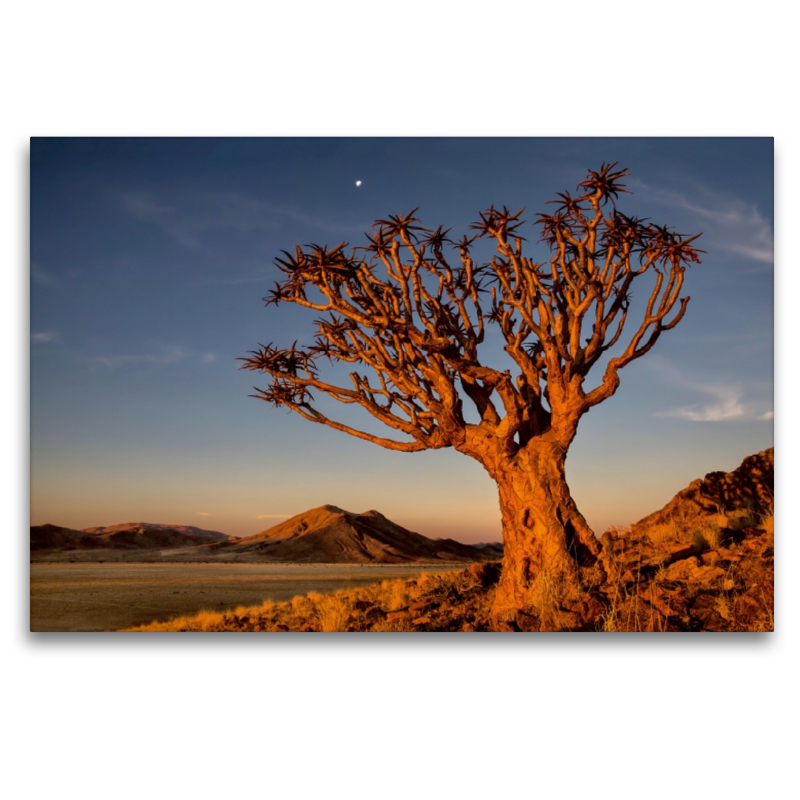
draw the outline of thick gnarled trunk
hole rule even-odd
[[[519,450],[515,458],[500,465],[494,477],[498,483],[505,553],[502,572],[494,607],[495,624],[499,630],[591,630],[603,611],[601,603],[591,595],[589,587],[600,546],[572,498],[565,477],[565,449],[559,445],[542,443]]]

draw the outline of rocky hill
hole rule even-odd
[[[774,629],[774,454],[772,448],[748,457],[732,473],[713,472],[691,483],[662,508],[627,529],[607,531],[601,538],[603,548],[599,560],[605,576],[596,593],[604,607],[606,630],[707,631],[769,631]]]
[[[398,563],[418,561],[475,561],[497,556],[496,551],[489,554],[451,539],[431,539],[406,529],[374,510],[359,514],[346,511],[331,504],[310,510],[252,536],[211,546],[208,551],[218,556],[239,556],[277,562],[358,563]]]
[[[642,519],[631,528],[633,533],[643,532],[659,525],[670,524],[693,525],[722,516],[741,515],[745,512],[757,516],[770,512],[774,501],[774,447],[745,458],[740,466],[730,473],[719,471],[709,473],[704,478],[695,480],[685,489],[681,491],[664,507]]]

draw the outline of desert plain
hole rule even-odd
[[[426,571],[444,572],[463,568],[464,564],[406,565],[196,563],[129,563],[128,562],[31,563],[30,628],[31,632],[93,632],[118,630],[203,611],[226,612],[243,605],[255,605],[267,600],[282,602],[310,592],[327,593],[342,589],[359,587],[387,580],[412,578]]]

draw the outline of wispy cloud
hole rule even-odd
[[[32,263],[30,268],[32,281],[40,286],[47,288],[55,288],[58,284],[58,280],[53,273],[37,264]]]
[[[723,382],[700,381],[688,376],[664,359],[653,359],[650,364],[651,368],[656,369],[662,378],[667,378],[672,387],[679,387],[706,398],[705,402],[698,402],[663,411],[656,412],[655,416],[687,419],[696,422],[712,422],[758,420],[768,420],[773,418],[773,411],[764,411],[764,405],[747,400],[741,386]]]
[[[58,341],[61,335],[59,332],[49,331],[51,332],[36,332],[31,334],[31,342],[37,344],[52,343]]]
[[[97,367],[115,368],[127,365],[145,364],[158,365],[169,365],[182,361],[194,359],[204,363],[209,363],[217,361],[217,355],[209,352],[202,353],[192,352],[180,345],[170,345],[162,344],[157,346],[157,352],[138,354],[125,354],[101,356],[96,356],[90,359],[90,363]]]
[[[146,363],[153,364],[172,364],[190,357],[190,353],[183,346],[161,345],[161,353],[149,354],[102,356],[95,357],[90,360],[96,365],[114,368],[128,364]]]
[[[286,514],[264,514],[256,516],[256,519],[283,519],[288,518],[292,515]]]
[[[256,231],[276,231],[284,227],[287,220],[344,237],[362,233],[365,228],[361,225],[347,225],[316,217],[296,208],[273,204],[251,196],[228,193],[224,194],[201,193],[174,197],[167,200],[157,199],[152,193],[140,192],[127,194],[122,197],[123,205],[129,214],[140,221],[152,223],[186,247],[197,248],[201,246],[203,233],[214,230],[226,230],[244,233]]]
[[[210,512],[200,511],[195,513],[199,516],[209,516],[211,515]]]
[[[770,223],[762,217],[757,208],[740,200],[723,196],[708,189],[698,189],[697,196],[691,198],[681,193],[656,188],[638,181],[630,181],[631,187],[639,194],[659,203],[686,210],[701,220],[704,234],[697,244],[705,250],[710,245],[717,249],[731,252],[763,264],[774,264],[774,235]]]
[[[704,404],[695,404],[674,409],[658,414],[662,416],[683,418],[698,422],[713,422],[736,419],[741,419],[747,416],[747,412],[741,401],[741,391],[730,387],[714,386],[697,388],[702,392],[712,395],[714,399],[712,402]]]

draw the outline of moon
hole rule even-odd
[[[355,184],[357,187],[361,185],[362,181],[361,180],[357,180]]]

